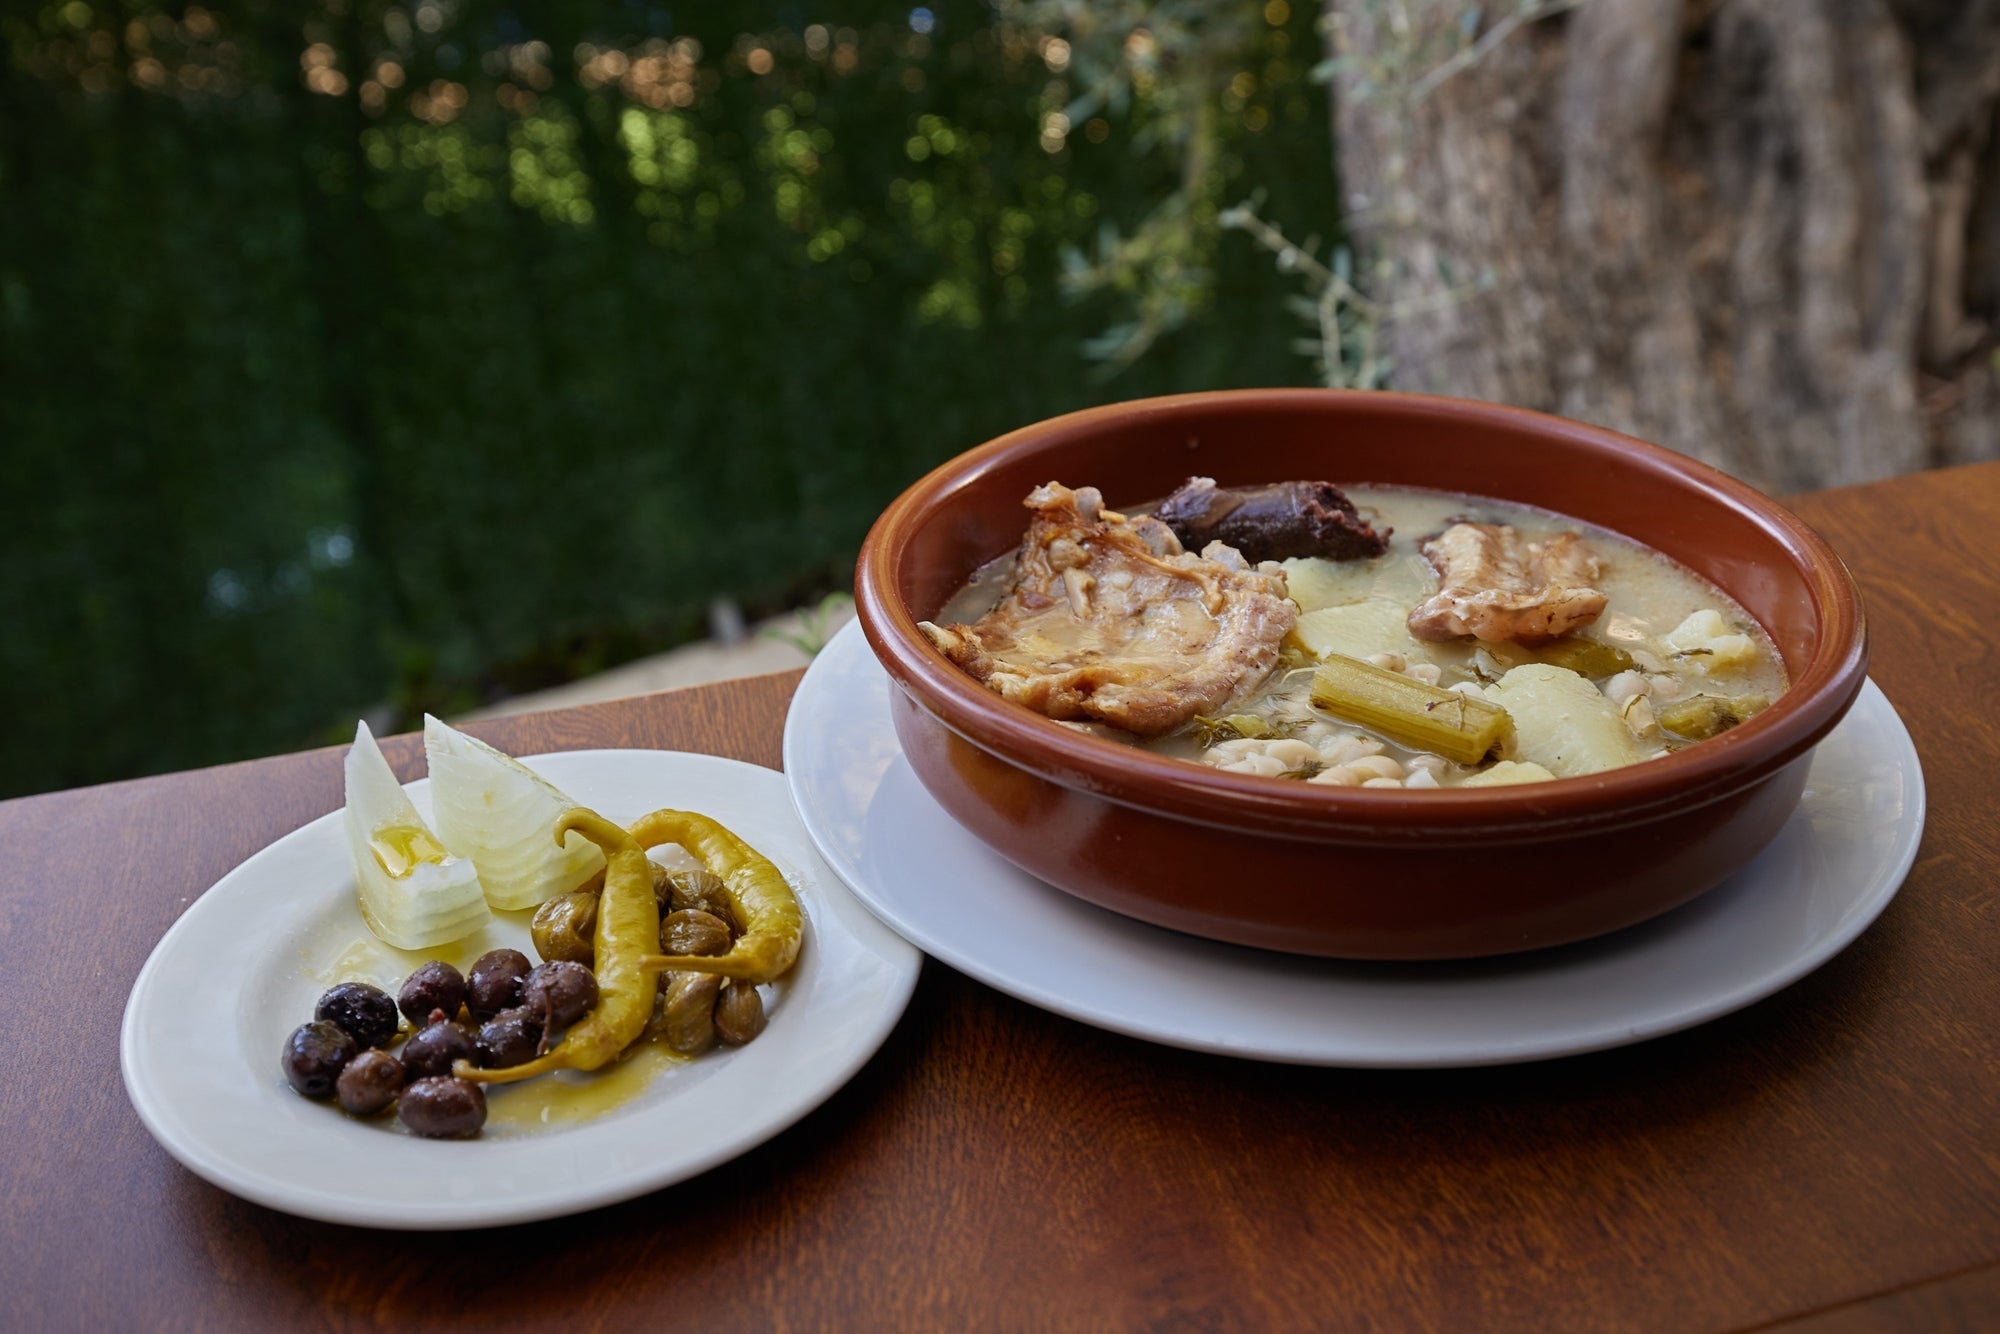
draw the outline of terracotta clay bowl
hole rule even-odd
[[[1499,954],[1572,942],[1635,924],[1695,898],[1744,865],[1777,834],[1800,798],[1812,749],[1848,710],[1864,680],[1867,644],[1857,592],[1841,561],[1803,522],[1747,486],[1689,458],[1603,429],[1493,404],[1389,393],[1278,390],[1192,394],[1092,409],[1027,427],[972,450],[926,475],[886,509],[866,539],[857,570],[859,620],[892,681],[892,711],[902,748],[922,784],[969,831],[1028,872],[1093,904],[1175,930],[1260,948],[1347,959],[1442,959]],[[1229,485],[1297,479],[1422,486],[1526,502],[1608,527],[1672,556],[1726,591],[1768,629],[1786,664],[1792,688],[1754,721],[1662,760],[1586,777],[1513,787],[1410,792],[1326,787],[1222,772],[1077,733],[997,697],[954,667],[917,630],[982,563],[1018,545],[1028,518],[1021,499],[1045,481],[1098,486],[1113,507],[1164,495],[1194,473]],[[935,892],[957,892],[943,868]]]

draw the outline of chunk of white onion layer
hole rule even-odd
[[[358,901],[364,921],[379,939],[398,949],[419,950],[459,939],[480,929],[491,916],[473,863],[451,855],[424,822],[394,774],[365,723],[360,723],[345,762],[345,825],[356,876]]]
[[[599,848],[572,831],[558,848],[553,829],[562,813],[580,804],[513,758],[427,715],[425,733],[436,827],[446,849],[473,862],[490,906],[503,910],[527,909],[578,887],[605,866]]]

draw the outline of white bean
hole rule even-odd
[[[1602,687],[1603,693],[1615,704],[1624,705],[1631,700],[1649,695],[1653,688],[1651,682],[1641,672],[1628,670],[1614,675]]]
[[[1319,750],[1303,740],[1285,738],[1267,742],[1264,754],[1280,763],[1288,770],[1295,770],[1320,762]]]
[[[1621,716],[1627,727],[1637,736],[1643,738],[1658,737],[1661,732],[1655,713],[1649,700],[1643,696],[1634,696],[1622,707]]]
[[[1383,748],[1382,742],[1354,734],[1349,734],[1335,738],[1331,743],[1320,746],[1320,755],[1323,762],[1330,765],[1341,765],[1366,756],[1380,753]]]
[[[1202,762],[1233,772],[1253,773],[1265,776],[1281,776],[1316,766],[1321,762],[1320,751],[1304,740],[1280,738],[1236,738],[1218,743],[1203,753]]]
[[[1403,767],[1396,759],[1380,754],[1363,757],[1349,762],[1349,767],[1372,777],[1400,779],[1404,773]]]
[[[1400,778],[1376,777],[1365,780],[1362,785],[1364,788],[1379,789],[1401,789],[1404,785]]]
[[[1220,767],[1228,767],[1258,750],[1254,742],[1240,738],[1220,742],[1205,750],[1202,757],[1204,763]]]

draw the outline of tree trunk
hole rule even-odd
[[[1483,271],[1483,289],[1388,319],[1385,335],[1395,387],[1500,400],[1561,413],[1659,441],[1779,491],[1852,482],[2000,452],[2000,387],[1994,383],[1994,320],[2000,313],[2000,0],[1588,0],[1563,15],[1520,25],[1488,8],[1489,50],[1438,83],[1439,53],[1456,50],[1464,0],[1331,0],[1340,167],[1357,243],[1370,256],[1377,301],[1410,303]]]

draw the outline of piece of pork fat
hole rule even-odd
[[[1461,522],[1420,544],[1420,551],[1440,576],[1440,591],[1414,607],[1407,620],[1409,632],[1419,640],[1442,641],[1469,635],[1483,642],[1546,643],[1594,622],[1606,605],[1606,596],[1592,586],[1601,572],[1601,562],[1575,532],[1562,532],[1540,542],[1525,543],[1511,526]]]
[[[1340,490],[1327,482],[1292,481],[1251,487],[1219,488],[1211,477],[1190,477],[1155,509],[1154,516],[1170,526],[1184,545],[1196,549],[1218,540],[1234,548],[1249,562],[1306,557],[1348,560],[1378,556],[1387,549],[1390,530],[1375,531]]]
[[[1159,735],[1258,686],[1276,666],[1280,643],[1297,619],[1280,566],[1252,567],[1233,550],[1213,543],[1200,556],[1186,552],[1165,523],[1104,509],[1096,488],[1068,489],[1052,481],[1026,497],[1032,518],[1017,560],[1017,582],[996,607],[972,625],[920,625],[931,641],[957,665],[1001,695],[1056,720],[1095,720],[1140,736]]]

